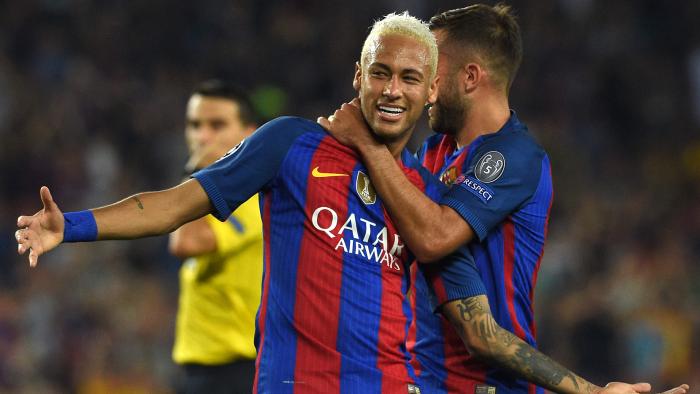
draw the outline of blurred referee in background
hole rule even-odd
[[[180,271],[180,290],[173,360],[183,368],[184,378],[176,385],[177,392],[185,394],[204,393],[251,393],[254,376],[256,352],[253,341],[255,330],[255,316],[260,300],[262,268],[262,229],[257,194],[236,210],[225,223],[209,215],[184,225],[170,235],[169,248],[171,253],[184,261]],[[187,175],[207,166],[230,150],[254,131],[257,125],[254,109],[245,93],[229,82],[217,80],[210,80],[200,84],[194,91],[187,104],[185,135],[190,155],[185,171]]]

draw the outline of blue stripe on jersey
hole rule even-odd
[[[445,356],[443,342],[443,335],[440,320],[434,313],[430,303],[425,301],[431,298],[428,284],[424,276],[419,272],[416,276],[416,280],[414,285],[416,301],[416,337],[417,341],[415,348],[420,350],[416,354],[421,370],[420,380],[421,387],[430,386],[438,394],[442,394],[447,392],[444,383],[447,377],[447,371],[444,367],[445,361]]]
[[[304,210],[298,208],[305,205],[306,182],[288,187],[272,187],[269,192],[271,196],[270,207],[270,238],[269,243],[275,247],[270,249],[270,271],[263,275],[271,275],[269,292],[266,300],[267,304],[264,338],[262,350],[258,383],[259,393],[293,393],[295,372],[296,358],[296,338],[294,326],[294,316],[286,316],[283,311],[294,311],[295,300],[296,289],[298,258],[303,231],[290,231],[290,228],[299,228],[298,224],[305,221]],[[308,133],[299,137],[298,141],[291,148],[281,167],[283,172],[293,174],[307,174],[311,171],[310,166],[315,149],[323,135],[316,133]],[[271,380],[272,376],[287,377],[287,383]]]
[[[491,230],[487,243],[479,243],[473,242],[469,245],[487,291],[492,314],[494,318],[501,326],[509,331],[513,332],[514,328],[510,319],[507,307],[504,278],[504,259],[502,226],[500,226]]]
[[[515,246],[515,260],[520,263],[515,266],[514,279],[519,282],[513,287],[520,291],[516,293],[516,302],[518,302],[516,313],[521,326],[526,330],[527,340],[530,344],[536,344],[533,331],[534,323],[532,319],[533,313],[530,302],[534,284],[533,277],[543,251],[549,209],[551,205],[552,189],[551,177],[549,176],[550,164],[547,156],[545,155],[542,162],[540,181],[534,195],[533,203],[526,205],[523,210],[517,213],[514,219],[516,222],[527,221],[529,224],[515,226],[516,241]],[[525,268],[523,262],[530,262]]]
[[[341,355],[340,380],[341,393],[381,392],[381,376],[368,377],[368,373],[372,372],[377,364],[377,347],[381,314],[382,284],[382,265],[361,261],[352,255],[356,247],[352,232],[346,230],[344,238],[349,251],[343,254],[343,265],[337,341],[337,348]],[[367,175],[368,171],[359,165],[354,168],[347,200],[348,215],[368,209],[370,216],[367,220],[380,224],[384,222],[379,201],[367,206],[357,197],[355,187],[360,169]],[[362,304],[356,294],[363,294],[362,298],[372,300],[372,304]],[[365,243],[370,244],[377,234],[376,227]],[[351,359],[347,354],[365,355],[363,359]],[[363,241],[364,235],[361,230],[358,234]],[[360,229],[364,227],[361,223],[357,223]],[[366,366],[373,366],[369,370]]]

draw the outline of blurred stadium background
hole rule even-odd
[[[363,39],[372,20],[388,12],[407,10],[424,19],[441,10],[466,5],[456,1],[385,0],[323,1],[171,1],[0,0],[0,318],[0,393],[166,392],[177,373],[170,359],[176,302],[178,261],[167,254],[165,237],[129,242],[114,241],[66,246],[43,257],[38,268],[30,270],[25,258],[17,256],[14,235],[16,215],[39,209],[38,187],[48,185],[64,211],[100,205],[139,191],[169,187],[178,181],[187,155],[182,135],[184,107],[192,85],[213,76],[229,78],[250,89],[266,117],[292,113],[314,119],[352,97],[351,76]],[[542,0],[509,2],[516,8],[523,31],[526,56],[513,88],[512,106],[549,152],[553,163],[555,197],[548,243],[536,293],[539,338],[542,350],[598,384],[614,379],[650,381],[659,388],[683,382],[700,385],[700,103],[700,1]],[[425,122],[412,146],[428,134]]]

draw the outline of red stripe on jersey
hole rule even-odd
[[[467,154],[469,149],[465,147],[451,165],[450,167],[455,167],[458,171],[459,175],[463,173],[463,164],[467,157]]]
[[[436,163],[438,159],[438,156],[440,145],[432,148],[427,148],[423,160],[422,165],[434,174],[434,168]]]
[[[417,322],[416,299],[416,288],[415,284],[417,279],[418,268],[417,261],[413,261],[410,268],[410,286],[408,294],[412,316],[412,320],[409,328],[408,337],[406,343],[407,349],[411,357],[411,364],[415,370],[416,376],[420,376],[421,372],[421,366],[419,361],[417,358],[414,350],[417,338]]]
[[[486,369],[482,363],[474,359],[465,348],[465,344],[453,326],[442,314],[440,317],[444,338],[444,346],[445,368],[447,375],[444,382],[447,389],[448,393],[474,393],[477,384],[483,384],[486,380]]]
[[[343,235],[336,235],[333,239],[325,233],[314,228],[312,218],[317,208],[324,207],[332,209],[338,216],[326,209],[319,211],[316,221],[324,228],[330,227],[335,219],[338,227],[346,220],[348,213],[347,201],[353,169],[356,161],[352,155],[352,151],[339,145],[333,138],[326,137],[319,144],[311,161],[310,173],[307,177],[304,232],[302,237],[298,265],[295,300],[294,323],[297,330],[295,381],[304,383],[295,386],[295,392],[308,391],[311,387],[314,391],[328,393],[340,391],[340,374],[341,362],[340,355],[337,351],[337,338],[343,265],[343,249],[335,247]],[[325,174],[325,176],[311,175],[311,172]]]
[[[443,338],[443,342],[444,366],[446,374],[444,381],[444,385],[449,393],[458,392],[474,392],[475,386],[486,381],[486,370],[483,364],[472,357],[466,349],[464,343],[458,333],[452,325],[444,316],[440,315],[440,321]],[[439,274],[439,267],[436,265],[431,265],[424,268],[424,272],[433,289],[435,292],[439,302],[445,302],[447,297],[443,282]]]
[[[456,147],[453,137],[448,136],[444,136],[436,148],[428,149],[425,156],[422,164],[432,173],[437,175],[441,170],[445,162],[445,156],[449,154],[450,156]]]
[[[504,276],[506,297],[506,301],[512,325],[514,329],[514,333],[519,337],[524,340],[526,339],[526,334],[519,321],[515,309],[514,301],[515,294],[513,277],[515,261],[515,230],[514,225],[510,217],[508,217],[503,226],[504,252]]]
[[[404,297],[402,286],[403,275],[392,275],[383,281],[381,313],[381,318],[379,327],[377,367],[383,372],[382,393],[397,393],[406,391],[406,382],[411,381],[405,362],[405,355],[400,348],[387,348],[386,344],[400,343],[405,341],[405,329],[407,322],[402,306]],[[419,173],[415,170],[405,167],[401,164],[402,169],[409,180],[423,192],[425,187]],[[389,234],[397,234],[397,230],[385,208],[383,208],[386,226]],[[409,266],[409,253],[406,247],[399,256],[404,270]],[[391,244],[393,240],[389,239],[387,243]]]
[[[536,385],[532,383],[528,383],[528,394],[536,394],[537,392],[537,387]]]
[[[267,303],[269,288],[270,266],[270,258],[271,254],[270,247],[270,214],[271,192],[266,192],[264,198],[264,209],[262,213],[264,248],[264,269],[265,275],[263,283],[261,302],[258,320],[258,326],[260,334],[259,343],[259,347],[256,359],[256,369],[253,390],[254,394],[258,392],[257,390],[259,374],[259,370],[264,343],[265,333],[265,321],[267,309]]]

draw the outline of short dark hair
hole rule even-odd
[[[258,124],[259,117],[251,100],[244,90],[237,85],[231,82],[218,79],[211,79],[202,82],[193,89],[192,95],[196,94],[207,97],[212,97],[228,99],[236,103],[239,109],[239,116],[242,123],[247,126]]]
[[[462,53],[466,53],[465,49],[474,51],[485,62],[485,66],[495,74],[496,82],[504,85],[508,92],[522,60],[522,40],[519,26],[509,6],[500,3],[494,6],[482,4],[477,4],[462,8],[446,11],[432,17],[430,21],[430,30],[442,30],[446,33],[445,44],[457,49]]]

